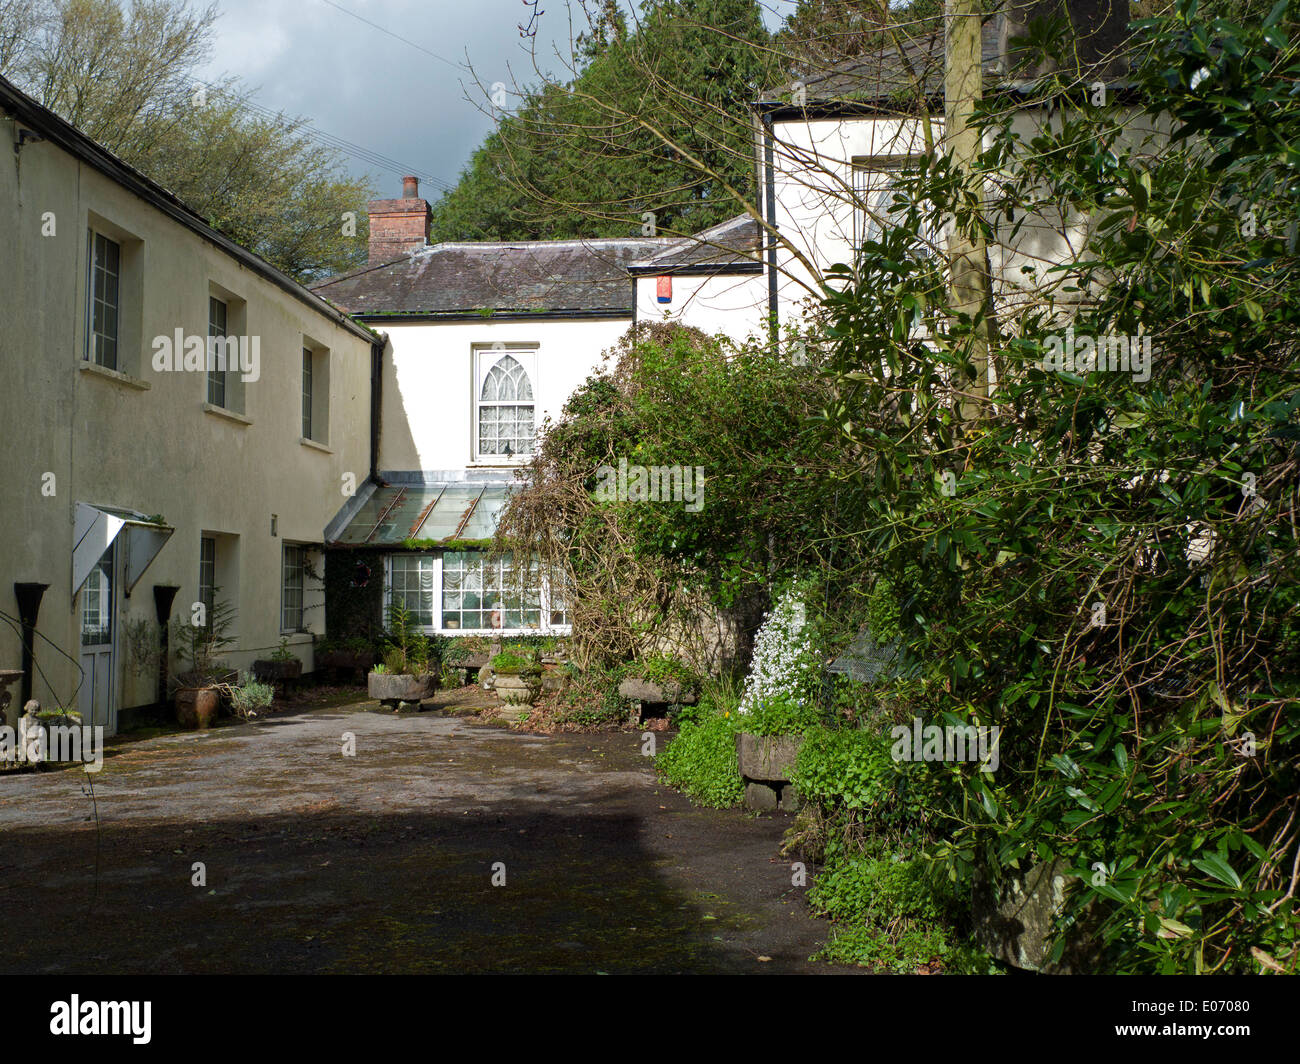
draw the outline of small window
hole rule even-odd
[[[532,371],[535,366],[535,350],[496,348],[477,351],[478,363],[476,405],[477,438],[476,455],[477,460],[508,460],[532,454],[535,431],[535,404]]]
[[[203,536],[200,543],[199,586],[199,600],[205,607],[205,624],[210,625],[215,604],[216,576],[216,541],[214,537]]]
[[[121,248],[118,243],[89,228],[88,235],[89,279],[88,288],[88,323],[86,359],[98,365],[114,370],[118,369],[118,341],[119,335],[121,268]]]
[[[896,209],[894,205],[895,185],[898,179],[917,165],[918,157],[909,155],[890,155],[853,160],[854,223],[854,247],[859,250],[867,240],[879,241],[890,222],[890,216]]]
[[[301,436],[306,439],[313,439],[312,411],[313,407],[313,354],[311,350],[303,347],[302,356],[302,400],[301,411],[302,429]]]
[[[91,572],[82,590],[81,642],[83,646],[108,645],[112,640],[112,609],[113,599],[111,582],[112,570],[112,554],[111,550]]]
[[[432,627],[434,623],[435,558],[429,555],[393,555],[389,561],[386,606],[399,601],[409,612],[411,623],[421,627]]]
[[[286,544],[283,549],[282,602],[282,612],[281,627],[282,631],[302,631],[304,627],[304,593],[306,549],[302,547]]]
[[[207,400],[210,404],[223,408],[227,406],[227,387],[228,369],[224,362],[218,362],[214,355],[218,348],[223,352],[229,349],[224,340],[227,338],[228,307],[226,302],[211,296],[209,302],[208,344]],[[212,341],[223,341],[218,345]]]

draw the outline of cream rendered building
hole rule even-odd
[[[266,262],[217,233],[177,199],[0,79],[0,359],[6,386],[0,394],[6,473],[0,521],[0,668],[19,668],[24,656],[18,620],[39,602],[25,678],[11,690],[10,724],[28,693],[47,707],[81,708],[85,722],[116,731],[121,712],[157,701],[158,671],[134,668],[143,623],[156,620],[155,596],[173,597],[170,618],[187,622],[225,599],[235,608],[234,647],[221,658],[238,668],[270,653],[283,638],[310,671],[312,634],[324,628],[320,552],[325,526],[349,491],[368,477],[372,448],[371,373],[376,361],[374,336]],[[209,336],[246,337],[241,363],[208,366],[205,348]],[[192,339],[190,369],[174,349]]]

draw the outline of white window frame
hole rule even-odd
[[[282,547],[281,576],[280,630],[282,634],[306,631],[305,619],[308,555],[308,547],[302,544],[284,543]],[[289,597],[292,590],[297,590],[299,600],[297,608],[298,622],[296,626],[288,624]],[[296,589],[290,587],[289,581],[291,574],[289,560],[291,550],[298,553],[298,585]]]
[[[873,210],[876,200],[887,195],[897,179],[917,167],[922,157],[918,154],[902,154],[855,157],[851,162],[854,219],[853,252],[856,257],[873,225],[887,224],[871,215],[881,213]]]
[[[214,350],[212,341],[219,338],[223,340],[229,335],[231,308],[228,299],[209,293],[208,326],[207,332],[208,342],[205,349],[205,354]],[[220,368],[214,360],[207,365],[206,374],[205,399],[210,405],[224,409],[232,409],[229,403],[230,395],[230,375],[228,367]],[[214,318],[214,313],[217,305],[221,308],[220,332],[214,332],[218,325]],[[219,395],[213,390],[219,386]]]
[[[120,241],[95,228],[93,224],[88,227],[88,269],[86,349],[84,355],[85,361],[113,370],[121,370],[121,361],[124,247]],[[117,250],[117,268],[115,272],[109,270],[106,265],[101,266],[96,254],[96,244],[101,240]],[[110,277],[115,288],[113,301],[97,299],[95,285],[97,271],[104,273],[106,286]],[[98,329],[96,316],[97,304],[112,311],[114,322],[112,334]],[[111,361],[106,357],[101,357],[100,339],[107,345],[111,341],[112,349]]]
[[[533,457],[540,425],[539,347],[536,343],[506,343],[499,341],[473,345],[471,452],[473,464],[497,466],[526,464]],[[527,375],[532,389],[533,439],[527,453],[516,453],[508,457],[498,454],[484,454],[480,452],[480,410],[484,403],[481,399],[482,390],[487,374],[505,356],[515,358]]]

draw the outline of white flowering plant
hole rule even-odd
[[[820,664],[816,655],[803,597],[797,588],[791,587],[778,595],[756,636],[750,671],[746,679],[739,707],[740,715],[752,713],[768,703],[792,704],[811,709],[815,704],[820,676]]]

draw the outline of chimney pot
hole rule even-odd
[[[403,181],[403,195],[401,199],[374,200],[368,204],[369,224],[369,264],[374,265],[390,262],[425,246],[431,221],[430,204],[419,196],[417,176],[404,176]]]

